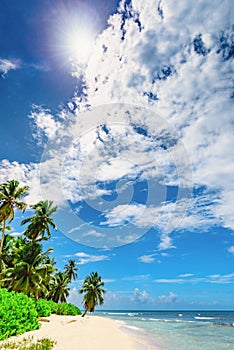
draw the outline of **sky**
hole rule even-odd
[[[1,113],[0,182],[18,178],[21,185],[30,185],[30,192],[24,199],[29,205],[45,199],[53,200],[58,207],[54,220],[58,228],[43,248],[53,246],[58,268],[62,268],[69,259],[76,259],[80,277],[71,285],[69,300],[81,307],[81,296],[77,293],[84,278],[92,271],[97,271],[103,278],[107,292],[103,309],[161,310],[210,309],[233,309],[234,277],[234,219],[233,210],[234,188],[233,135],[234,131],[233,102],[234,11],[231,0],[198,0],[194,1],[152,0],[145,2],[138,0],[98,0],[92,1],[66,0],[0,0],[0,103]],[[15,236],[23,233],[21,225],[22,214],[17,212],[11,234]],[[33,214],[28,209],[23,217]]]

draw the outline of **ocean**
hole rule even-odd
[[[148,345],[147,350],[153,350],[153,346],[158,346],[160,349],[167,350],[234,350],[234,311],[102,311],[98,311],[99,315],[116,320],[121,323],[121,327],[133,332],[141,338],[147,340]]]

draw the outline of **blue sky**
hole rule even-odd
[[[233,13],[231,0],[216,1],[200,0],[192,3],[182,0],[175,5],[173,0],[125,1],[23,1],[1,1],[0,28],[0,97],[1,115],[0,182],[16,177],[22,184],[29,184],[31,189],[26,199],[29,204],[44,199],[52,199],[59,207],[54,219],[58,227],[45,247],[53,245],[57,266],[62,268],[68,259],[76,259],[80,277],[71,286],[70,300],[80,306],[81,299],[77,292],[85,276],[92,271],[98,271],[106,283],[105,309],[233,309],[234,276],[233,261],[234,255],[233,186]],[[12,225],[14,236],[22,232],[20,213]]]

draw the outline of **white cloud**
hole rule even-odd
[[[98,54],[94,53],[87,70],[88,91],[91,102],[99,104],[114,101],[146,105],[168,120],[181,133],[181,138],[187,149],[192,162],[194,182],[200,186],[204,185],[217,191],[214,199],[219,198],[214,211],[218,221],[223,225],[230,228],[234,227],[230,203],[226,198],[233,198],[232,163],[230,151],[233,147],[233,128],[231,114],[232,109],[230,97],[231,93],[231,60],[222,58],[228,53],[223,51],[219,40],[221,29],[230,44],[230,29],[232,23],[230,1],[225,1],[212,3],[202,0],[191,7],[188,2],[182,1],[178,7],[173,1],[165,1],[160,4],[163,15],[163,21],[152,0],[143,5],[138,1],[131,1],[131,13],[138,14],[141,25],[140,29],[133,16],[123,19],[121,12],[125,10],[122,2],[121,11],[110,19],[110,26],[99,38],[97,50]],[[212,13],[212,20],[209,20],[208,13]],[[124,40],[120,40],[124,30]],[[102,49],[103,45],[107,48],[104,52]],[[93,80],[93,73],[98,71]],[[195,224],[190,218],[190,224]],[[201,216],[196,218],[197,223]],[[104,76],[109,77],[105,81]]]
[[[160,302],[167,304],[172,304],[177,302],[178,300],[178,298],[176,294],[172,292],[170,292],[168,296],[164,295],[159,296],[158,298]]]
[[[20,186],[24,186],[26,185],[30,186],[30,190],[28,194],[27,194],[25,198],[25,202],[29,204],[34,204],[42,199],[40,190],[39,167],[39,165],[31,163],[29,164],[24,164],[16,162],[10,162],[7,160],[2,160],[0,163],[1,172],[0,175],[0,182],[2,183],[7,181],[10,179],[16,179],[20,182]]]
[[[23,233],[21,232],[10,232],[10,234],[9,232],[10,236],[17,237],[22,236]]]
[[[144,275],[137,275],[129,276],[122,278],[122,280],[129,281],[136,281],[148,279],[150,276],[150,274],[145,274],[147,275],[142,274]]]
[[[181,278],[164,279],[160,279],[154,280],[154,282],[159,283],[179,284],[184,283],[193,283],[191,284],[198,283],[205,283],[222,284],[226,284],[233,283],[234,279],[234,272],[229,274],[222,275],[218,274],[210,275],[203,277],[195,277],[195,276],[191,274],[184,275],[183,279],[182,277],[183,275],[178,276]]]
[[[85,237],[89,236],[98,238],[102,237],[102,238],[106,236],[105,234],[98,232],[95,230],[91,230],[89,231],[88,231],[82,234],[83,237]]]
[[[156,258],[155,259],[155,254],[151,254],[149,255],[145,255],[138,257],[138,259],[140,262],[148,264],[151,263],[155,262]]]
[[[175,279],[157,279],[153,282],[160,283],[181,283],[185,282],[185,280],[177,278],[173,278]]]
[[[192,277],[194,275],[190,273],[185,273],[187,274],[182,274],[178,276],[182,278],[188,277]]]
[[[82,302],[82,295],[80,295],[77,288],[75,287],[73,287],[69,293],[68,299],[67,300],[68,302],[73,304],[79,307],[80,308],[82,307],[83,309]]]
[[[234,254],[234,246],[230,246],[228,249],[228,253],[229,252],[233,254]]]
[[[132,298],[131,296],[131,300],[133,303],[142,304],[146,304],[151,303],[153,302],[153,298],[145,291],[141,291],[137,288],[135,288],[134,291]]]
[[[39,144],[49,140],[40,164],[42,193],[63,207],[66,199],[74,203],[83,200],[94,209],[103,213],[103,223],[110,231],[105,245],[115,246],[128,243],[142,235],[152,226],[160,231],[161,239],[158,248],[162,250],[174,247],[170,233],[174,229],[187,230],[200,229],[205,230],[214,225],[234,229],[232,203],[234,194],[233,173],[233,100],[231,96],[232,67],[231,48],[232,3],[228,0],[198,0],[193,6],[187,1],[181,0],[179,6],[172,0],[161,1],[159,12],[154,0],[147,1],[133,0],[127,5],[132,11],[124,13],[126,7],[124,1],[120,3],[118,12],[109,18],[108,26],[99,37],[85,72],[85,97],[75,95],[64,109],[56,117],[49,111],[37,106],[32,112],[31,117],[35,126],[34,135]],[[10,163],[4,166],[5,177],[6,172],[31,181],[34,199],[40,190],[35,174],[38,164],[24,165]],[[148,182],[148,196],[145,203],[137,203],[134,199],[135,184],[140,181]],[[166,185],[180,186],[180,191],[176,203],[167,202]],[[9,69],[16,69],[12,62],[0,60],[0,70],[5,75]],[[127,224],[131,227],[127,236],[117,228]],[[193,185],[201,193],[190,200]],[[82,113],[86,105],[92,106],[88,113]],[[104,200],[105,195],[112,199],[112,194],[117,197],[113,200]],[[116,181],[116,188],[107,186]],[[105,238],[101,229],[98,238]],[[89,236],[90,228],[84,235]]]
[[[15,70],[19,68],[20,68],[21,64],[19,60],[14,59],[12,60],[0,58],[0,72],[3,78],[4,78],[7,73],[11,70]]]
[[[117,281],[114,279],[103,279],[101,280],[105,283],[113,283]]]
[[[33,108],[31,113],[28,117],[33,121],[34,125],[34,129],[33,127],[34,133],[33,135],[39,145],[40,144],[44,141],[42,141],[43,135],[47,137],[50,140],[54,139],[56,132],[58,129],[60,125],[60,123],[56,122],[54,117],[50,112],[48,109],[45,109],[40,106],[34,105],[31,107]]]
[[[74,255],[79,258],[79,261],[76,263],[79,265],[87,264],[88,263],[102,261],[109,260],[109,256],[105,255],[95,255],[87,254],[83,252],[79,252]]]

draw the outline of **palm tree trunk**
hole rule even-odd
[[[87,308],[86,308],[81,317],[84,317],[86,314],[88,310]]]
[[[5,218],[3,222],[2,235],[0,245],[0,257],[1,259],[3,247],[5,235],[6,225],[6,220]]]
[[[16,280],[16,276],[13,276],[13,278],[11,280],[7,289],[9,290],[7,291],[11,291],[11,289],[15,280]]]

